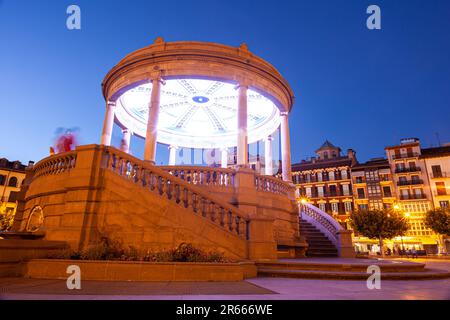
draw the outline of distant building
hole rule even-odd
[[[351,149],[347,150],[347,155],[341,155],[341,148],[334,146],[330,141],[326,141],[316,152],[317,157],[310,158],[312,160],[303,160],[301,163],[293,164],[292,169],[293,181],[296,186],[298,199],[305,197],[312,204],[313,204],[323,211],[327,212],[337,218],[342,222],[346,222],[348,215],[354,210],[351,180],[351,167],[357,164],[356,153]]]
[[[17,160],[12,162],[4,158],[0,158],[0,215],[5,214],[15,213],[16,207],[16,201],[11,199],[10,198],[11,193],[14,192],[20,191],[20,187],[25,177],[25,168],[27,167]]]
[[[401,211],[409,221],[409,229],[406,236],[396,238],[385,242],[388,247],[423,249],[430,253],[437,253],[437,237],[430,229],[426,228],[424,221],[425,214],[430,210],[436,208],[450,208],[450,144],[434,148],[421,148],[419,138],[401,139],[400,145],[390,146],[385,148],[387,158],[376,158],[363,163],[358,163],[354,151],[349,149],[346,156],[341,155],[341,149],[326,141],[316,152],[316,157],[292,165],[293,181],[297,188],[296,195],[298,201],[305,200],[333,216],[345,227],[349,229],[348,218],[353,210],[379,210],[392,208]],[[354,243],[358,251],[377,251],[377,241],[355,236]]]
[[[435,207],[433,204],[433,196],[426,164],[427,155],[432,159],[439,150],[421,149],[420,140],[416,138],[410,138],[408,139],[402,139],[400,145],[386,147],[385,149],[394,178],[399,209],[405,214],[409,221],[410,227],[406,236],[402,239],[407,242],[407,247],[412,246],[422,248],[431,253],[437,253],[437,237],[432,231],[425,226],[424,219],[427,212]],[[427,160],[431,166],[432,160]]]
[[[425,162],[426,173],[428,177],[429,184],[434,208],[449,208],[450,198],[450,144],[441,147],[422,149],[420,158]]]
[[[353,190],[355,209],[360,210],[379,210],[391,208],[396,201],[396,196],[394,184],[389,162],[387,159],[381,158],[376,158],[362,164],[358,164],[352,167],[352,180]]]

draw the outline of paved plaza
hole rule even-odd
[[[438,280],[408,281],[382,281],[380,290],[369,290],[364,281],[322,280],[300,279],[256,278],[240,282],[118,282],[86,281],[82,282],[82,289],[72,291],[67,289],[64,280],[45,280],[14,278],[0,279],[0,299],[49,299],[53,300],[64,299],[86,299],[90,300],[107,299],[122,299],[145,300],[149,299],[192,300],[306,300],[345,300],[366,299],[375,300],[379,299],[396,300],[426,299],[433,300],[450,300],[450,279]],[[427,267],[450,270],[450,261],[415,259],[414,261],[426,263]]]

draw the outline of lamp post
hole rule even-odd
[[[394,204],[393,208],[394,208],[395,211],[399,212],[400,210],[400,206],[398,204]],[[401,240],[402,252],[404,252],[404,248],[403,235],[400,236]],[[409,217],[409,213],[405,213],[405,217]]]

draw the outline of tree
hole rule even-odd
[[[6,210],[5,212],[1,212],[0,210],[0,232],[9,231],[9,230],[12,226],[14,219],[14,212],[11,210]]]
[[[379,240],[380,252],[384,257],[383,242],[384,239],[391,239],[397,236],[402,236],[408,231],[408,222],[402,215],[391,210],[360,210],[352,213],[350,220],[350,224],[354,231],[370,239],[375,239]]]
[[[445,209],[439,208],[441,209],[437,209],[428,211],[425,217],[425,225],[439,235],[440,248],[441,248],[440,252],[446,253],[445,243],[444,240],[444,236],[450,236],[450,209]]]

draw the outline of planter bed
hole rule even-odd
[[[39,279],[66,279],[71,275],[66,273],[67,267],[71,265],[76,265],[80,267],[81,273],[81,280],[134,281],[241,281],[246,278],[256,277],[257,271],[255,264],[251,262],[225,263],[198,263],[176,262],[162,262],[106,261],[66,260],[44,259],[36,259],[25,262],[23,272],[24,277]]]

